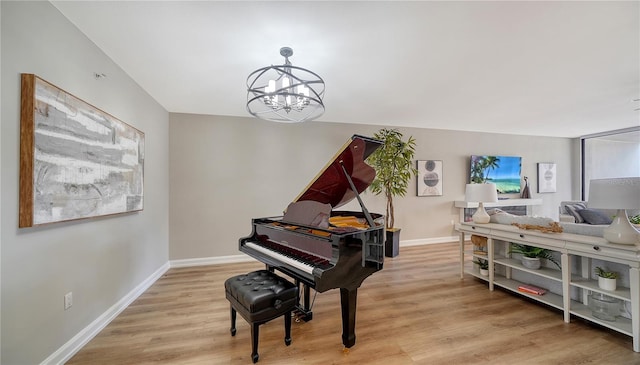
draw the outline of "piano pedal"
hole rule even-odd
[[[313,313],[310,311],[306,311],[300,308],[296,308],[292,313],[292,318],[293,318],[295,322],[299,323],[300,322],[306,322],[310,321],[313,317]]]

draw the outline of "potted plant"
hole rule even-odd
[[[387,231],[387,237],[385,243],[385,256],[394,257],[398,254],[400,228],[394,227],[394,197],[401,197],[405,195],[412,175],[416,174],[417,170],[413,165],[416,140],[411,136],[405,141],[401,132],[396,129],[383,128],[374,134],[374,138],[382,141],[382,146],[368,157],[367,162],[376,170],[376,176],[370,186],[370,191],[376,195],[384,194],[386,201],[385,227]]]
[[[552,254],[551,250],[546,249],[533,246],[518,244],[512,244],[509,253],[515,253],[522,254],[522,263],[526,268],[533,269],[539,269],[541,265],[540,260],[542,258],[546,259],[552,262],[560,269],[560,265]]]
[[[608,271],[605,269],[600,267],[596,267],[595,270],[596,274],[598,277],[598,284],[599,288],[610,291],[615,291],[617,286],[617,282],[618,272]]]
[[[473,263],[478,265],[480,270],[480,274],[483,276],[488,276],[489,272],[488,270],[489,266],[488,260],[481,259],[477,259],[473,261]]]

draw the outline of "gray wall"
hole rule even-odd
[[[48,2],[15,2],[1,1],[1,139],[1,270],[2,364],[37,364],[53,353],[166,263],[168,258],[168,113],[136,84]],[[40,228],[18,229],[18,189],[20,73],[33,73],[145,132],[146,136],[145,193],[144,211],[138,213],[52,225]],[[74,306],[65,312],[63,306],[63,295],[70,291],[74,294]],[[93,72],[106,73],[107,79],[94,80]]]
[[[354,134],[372,135],[381,127],[377,126],[333,123],[278,124],[247,118],[183,114],[172,114],[170,118],[170,259],[174,260],[232,255],[238,254],[238,239],[251,233],[251,218],[278,215],[300,193],[343,144]],[[465,184],[468,180],[470,154],[513,155],[522,157],[523,175],[528,176],[533,197],[543,199],[543,205],[534,208],[533,214],[558,218],[559,201],[572,199],[573,176],[571,162],[574,155],[574,141],[570,139],[403,128],[404,137],[411,135],[417,139],[416,160],[432,159],[443,160],[444,195],[439,197],[416,197],[416,181],[412,181],[407,196],[396,200],[396,226],[402,229],[401,244],[447,241],[455,235],[451,221],[458,221],[458,210],[453,207],[453,200],[463,200]],[[537,162],[555,162],[557,166],[557,193],[537,194]],[[369,211],[384,213],[384,199],[367,192],[361,195]],[[344,208],[359,211],[359,206],[353,201]]]

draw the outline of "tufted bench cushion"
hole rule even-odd
[[[294,284],[267,270],[260,270],[232,277],[226,280],[225,285],[226,297],[232,304],[237,311],[249,322],[260,322],[267,321],[281,315],[285,312],[293,309],[297,302],[298,288]]]
[[[235,322],[236,318],[236,312],[240,313],[245,320],[251,324],[252,340],[252,359],[255,364],[259,360],[258,349],[259,326],[280,316],[284,316],[285,328],[285,343],[288,347],[291,342],[291,314],[298,301],[298,287],[294,284],[267,270],[260,270],[232,277],[225,281],[225,292],[231,306],[231,333],[233,337],[236,332]]]

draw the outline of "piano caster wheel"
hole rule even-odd
[[[285,341],[286,346],[288,346],[292,343],[292,339],[290,338],[285,338],[284,343]]]
[[[259,356],[257,353],[252,355],[252,359],[253,363],[257,363],[259,358]]]
[[[350,350],[349,348],[345,347],[343,349],[343,354],[348,354]]]
[[[231,330],[230,328],[230,332],[232,336],[235,336],[236,334],[236,328],[232,328]]]

